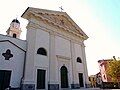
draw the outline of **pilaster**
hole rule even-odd
[[[77,76],[76,72],[77,74],[76,69],[75,58],[75,54],[74,41],[71,40],[70,42],[71,48],[71,57],[72,71],[72,82],[71,87],[72,89],[76,89],[80,88],[79,84],[76,82],[77,78]]]
[[[51,90],[59,90],[59,85],[57,81],[56,74],[57,70],[56,72],[57,68],[56,70],[56,62],[55,49],[55,36],[54,32],[50,32],[50,54],[49,67],[49,80],[48,89]]]
[[[82,49],[82,53],[83,61],[84,72],[85,82],[85,86],[88,87],[89,87],[90,83],[88,79],[88,74],[87,65],[86,58],[85,49],[85,45],[83,44],[81,45]]]
[[[36,39],[35,41],[36,37],[36,30],[33,30],[36,28],[28,27],[27,30],[28,28],[27,33],[27,47],[26,58],[25,65],[24,76],[22,81],[22,85],[21,86],[22,90],[35,90],[35,73],[34,60],[35,60],[34,55],[36,51],[35,52],[35,47]]]

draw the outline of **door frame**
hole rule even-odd
[[[79,84],[81,88],[83,88],[85,86],[84,83],[84,77],[83,73],[78,73]],[[81,82],[80,84],[81,80],[80,82],[80,76],[82,76],[82,85],[84,86],[81,87]]]
[[[9,82],[8,83],[9,85],[8,86],[10,86],[10,82],[11,82],[11,75],[12,75],[12,70],[0,70],[0,71],[3,71],[4,74],[3,80],[5,78],[5,74],[6,72],[9,72],[10,76],[9,76]],[[5,82],[4,83],[5,83]],[[2,84],[3,85],[3,84]],[[6,86],[6,85],[5,86]],[[7,88],[7,87],[6,88]]]
[[[63,65],[59,67],[59,88],[60,90],[65,89],[69,89],[70,87],[70,82],[69,75],[70,77],[69,73],[70,75],[68,67],[63,64]],[[68,72],[67,71],[68,83],[68,88],[61,88],[61,67],[64,66],[66,67]]]
[[[62,66],[60,70],[60,73],[61,77],[60,75],[61,79],[61,88],[68,88],[69,87],[68,82],[68,70],[66,66]],[[65,81],[66,83],[67,84],[64,83]],[[65,75],[62,75],[63,74]]]
[[[48,69],[46,68],[36,67],[36,71],[35,69],[36,72],[35,75],[36,73],[35,78],[35,90],[48,90]],[[40,69],[45,70],[45,89],[37,89],[37,70]]]

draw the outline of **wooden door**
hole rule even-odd
[[[83,74],[81,73],[78,74],[79,78],[79,81],[80,87],[84,87],[83,76]]]
[[[66,67],[64,66],[62,66],[61,69],[61,88],[68,88],[68,72]]]
[[[0,90],[3,90],[9,86],[10,82],[11,75],[11,71],[4,70],[0,70]]]
[[[37,72],[37,89],[45,89],[45,82],[46,78],[45,80],[46,70],[38,69]]]

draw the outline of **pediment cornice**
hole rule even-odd
[[[68,13],[63,12],[53,11],[46,10],[38,9],[31,8],[27,13],[26,11],[26,14],[21,17],[23,17],[29,20],[32,16],[32,18],[36,18],[37,21],[39,17],[41,19],[43,20],[41,21],[44,21],[49,24],[51,24],[60,28],[70,33],[78,36],[84,39],[85,40],[89,37],[80,29],[82,28],[79,28],[76,24],[67,14]]]

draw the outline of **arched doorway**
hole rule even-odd
[[[68,71],[66,67],[64,66],[62,66],[60,70],[61,76],[61,88],[68,88]]]

